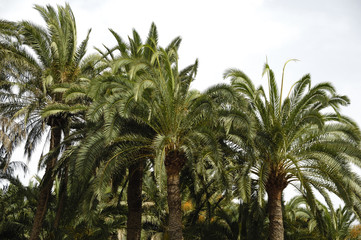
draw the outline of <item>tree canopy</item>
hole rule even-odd
[[[45,26],[24,20],[17,22],[0,19],[0,178],[8,181],[0,192],[0,239],[133,239],[272,239],[361,239],[356,222],[361,218],[361,181],[356,169],[361,168],[360,129],[354,121],[341,113],[341,109],[350,103],[347,97],[338,93],[330,82],[312,84],[310,75],[306,74],[286,92],[284,88],[284,73],[279,84],[274,73],[266,61],[263,74],[267,79],[268,85],[255,87],[254,83],[243,71],[233,68],[226,70],[223,77],[230,82],[213,86],[202,92],[192,88],[198,69],[198,59],[181,70],[178,63],[181,38],[176,36],[165,48],[159,45],[157,27],[153,22],[144,42],[136,29],[126,38],[110,29],[116,45],[96,48],[96,54],[86,54],[90,31],[84,40],[78,44],[76,22],[69,4],[55,8],[50,5],[34,7],[44,20]],[[33,152],[38,150],[44,135],[48,146],[39,160],[39,169],[45,169],[45,174],[24,186],[15,175],[19,168],[26,170],[26,165],[10,158],[14,148],[24,143],[24,153],[30,157]],[[290,186],[296,189],[299,195],[286,202],[284,189]],[[337,208],[332,203],[332,194],[342,199],[344,206]]]

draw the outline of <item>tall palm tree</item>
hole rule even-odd
[[[154,166],[159,179],[162,174],[160,170],[163,166],[164,156],[155,144],[157,138],[156,134],[159,129],[154,126],[152,121],[163,122],[162,131],[171,129],[164,120],[153,118],[152,111],[168,111],[164,117],[169,118],[174,113],[182,115],[182,107],[188,108],[192,107],[194,111],[189,117],[194,119],[199,128],[205,121],[203,114],[202,106],[210,107],[209,100],[196,91],[188,91],[196,71],[196,65],[191,66],[179,73],[177,62],[177,52],[180,42],[180,38],[175,38],[166,49],[159,48],[157,32],[154,23],[149,32],[147,42],[143,45],[137,32],[133,31],[133,38],[129,38],[129,44],[124,43],[117,33],[111,31],[119,43],[114,49],[120,51],[120,56],[115,56],[111,49],[102,55],[109,57],[109,68],[111,72],[104,73],[100,78],[95,79],[92,83],[90,95],[100,96],[89,109],[88,116],[94,122],[104,121],[103,134],[98,134],[99,138],[93,137],[84,147],[83,153],[93,148],[91,142],[98,142],[102,139],[107,139],[107,146],[114,146],[115,152],[106,160],[106,168],[102,168],[99,179],[106,180],[110,172],[118,173],[116,165],[123,164],[131,159],[153,159],[158,156]],[[128,198],[129,215],[141,206],[138,201],[141,190],[141,174],[139,165],[131,164],[129,169]],[[192,140],[187,135],[181,136],[190,140],[188,150],[197,147],[203,141],[202,136],[210,137],[212,134],[207,127],[203,126],[203,135],[193,133]],[[140,226],[140,213],[138,223],[128,218],[128,239],[137,239],[140,235],[132,235]],[[174,125],[186,124],[173,131],[185,131],[192,123],[191,119],[173,119],[177,122],[167,122]],[[181,232],[181,217],[179,204],[178,221],[178,227]],[[91,162],[97,162],[98,157],[90,153]],[[218,149],[216,148],[204,150],[204,155]],[[89,163],[89,154],[82,154],[84,159]],[[153,105],[156,101],[160,101],[163,106]],[[166,89],[160,89],[165,84],[172,88]],[[170,210],[170,216],[174,217],[174,210]],[[181,171],[184,161],[176,171]],[[168,95],[159,96],[158,91]],[[136,189],[138,194],[131,195]],[[139,187],[132,187],[135,182]],[[130,148],[133,155],[128,154]],[[168,73],[167,80],[163,77]],[[168,132],[168,137],[174,134]],[[168,186],[175,186],[171,182]],[[172,106],[172,102],[178,106]],[[179,148],[177,152],[183,152]],[[168,107],[163,104],[170,104]],[[180,154],[185,157],[185,153]]]
[[[129,43],[125,43],[119,35],[114,31],[110,30],[117,42],[117,45],[111,49],[106,48],[106,52],[99,51],[103,57],[101,60],[107,68],[101,75],[91,81],[88,96],[92,98],[93,102],[88,111],[87,118],[88,122],[103,124],[96,124],[98,127],[97,134],[87,137],[80,148],[79,165],[83,176],[88,176],[92,171],[88,166],[96,167],[100,165],[102,161],[108,161],[114,163],[115,165],[106,164],[98,173],[99,181],[99,188],[103,187],[105,182],[110,181],[114,184],[119,183],[120,177],[119,172],[128,167],[128,174],[127,178],[128,186],[127,195],[128,209],[127,232],[127,239],[140,239],[141,235],[142,197],[142,180],[145,161],[151,157],[148,150],[144,148],[140,151],[136,150],[137,143],[133,141],[128,141],[124,142],[117,140],[123,138],[128,135],[138,135],[142,138],[148,138],[155,133],[146,125],[138,122],[124,112],[122,105],[130,99],[132,99],[135,80],[130,78],[131,73],[130,61],[146,61],[150,62],[151,57],[151,53],[149,49],[142,48],[143,44],[156,47],[158,41],[156,25],[152,24],[146,42],[143,43],[138,33],[134,30],[132,37],[129,37]],[[97,155],[90,151],[94,148],[93,143],[108,149],[109,155]],[[125,154],[119,155],[119,151],[122,152],[125,147],[124,144],[133,148],[133,154]],[[103,176],[111,176],[110,178]]]
[[[327,83],[321,83],[315,86],[311,87],[310,75],[306,75],[294,84],[288,95],[283,100],[282,96],[283,84],[283,76],[280,94],[272,71],[266,63],[264,72],[268,74],[268,83],[269,93],[268,98],[262,86],[256,89],[251,80],[240,70],[232,69],[226,71],[225,77],[230,78],[232,86],[242,95],[248,99],[250,112],[254,119],[254,139],[247,148],[240,146],[241,150],[248,151],[248,160],[243,167],[258,181],[258,191],[261,198],[266,192],[268,197],[269,233],[270,240],[284,239],[284,233],[282,209],[282,192],[290,184],[300,184],[300,189],[315,212],[315,204],[313,190],[317,189],[328,200],[327,190],[335,193],[358,212],[359,191],[360,182],[357,176],[351,169],[351,162],[360,166],[361,153],[359,149],[360,137],[360,130],[353,121],[346,117],[341,115],[337,110],[340,106],[348,104],[348,99],[344,96],[337,95],[331,84]],[[334,108],[334,113],[327,111]]]
[[[205,156],[216,158],[219,156],[219,148],[218,143],[212,131],[204,123],[210,120],[213,112],[213,106],[208,97],[194,90],[190,90],[190,86],[194,79],[197,69],[197,61],[192,65],[180,71],[178,67],[178,57],[177,52],[180,42],[180,38],[166,49],[161,48],[157,49],[153,49],[148,46],[154,54],[152,65],[146,64],[137,64],[135,68],[138,71],[144,71],[145,75],[137,80],[137,95],[142,102],[148,107],[141,112],[137,112],[134,116],[137,120],[142,122],[151,127],[156,134],[152,140],[151,145],[155,152],[155,161],[154,170],[157,178],[165,174],[167,181],[167,197],[169,213],[168,232],[170,239],[182,239],[182,219],[180,185],[180,173],[186,163],[193,160],[197,154],[199,150],[208,145],[212,145],[212,148],[206,148],[209,150]]]
[[[186,161],[190,161],[197,150],[208,144],[213,144],[206,155],[214,157],[218,149],[218,144],[209,128],[201,124],[213,118],[207,117],[212,111],[212,105],[207,97],[196,91],[189,90],[191,83],[194,79],[197,67],[197,63],[190,66],[182,71],[178,70],[178,57],[177,52],[180,42],[180,38],[176,38],[166,49],[160,48],[151,42],[136,50],[136,52],[149,56],[140,58],[136,57],[123,57],[119,59],[118,63],[113,65],[125,69],[127,74],[108,78],[114,81],[108,83],[113,89],[114,94],[109,97],[107,106],[116,106],[116,111],[113,112],[133,121],[139,126],[145,126],[153,134],[146,136],[139,132],[129,132],[113,139],[112,143],[119,146],[113,157],[106,160],[105,168],[100,179],[106,179],[117,166],[114,160],[121,157],[125,159],[132,157],[129,153],[139,153],[138,159],[145,151],[148,158],[155,158],[154,169],[159,185],[162,189],[162,176],[168,175],[167,179],[169,217],[168,232],[171,239],[182,239],[182,221],[180,190],[179,188],[180,172]],[[99,117],[98,111],[93,111],[95,117]],[[93,109],[103,109],[93,104]],[[106,124],[110,127],[115,127],[115,124]],[[103,87],[95,89],[107,89]]]
[[[44,19],[47,29],[27,21],[16,23],[16,28],[20,34],[18,38],[13,37],[3,42],[0,49],[2,53],[6,53],[6,57],[2,60],[8,69],[2,91],[5,101],[0,105],[4,114],[21,120],[28,130],[28,135],[24,150],[30,155],[46,130],[50,130],[50,143],[49,152],[44,159],[45,172],[40,189],[40,193],[32,231],[30,239],[38,239],[54,180],[53,170],[60,153],[60,143],[63,135],[69,135],[69,122],[72,118],[72,113],[79,111],[76,107],[71,107],[63,103],[62,94],[53,90],[55,85],[70,83],[77,80],[80,75],[80,65],[85,52],[89,34],[85,40],[77,48],[77,35],[75,19],[71,7],[67,3],[64,7],[58,6],[56,10],[50,5],[43,7],[35,4],[35,8]]]
[[[140,240],[142,227],[142,189],[145,161],[150,158],[148,150],[144,149],[133,157],[133,161],[129,162],[128,173],[127,204],[128,205],[127,226],[127,239],[136,239]],[[110,63],[112,68],[113,74],[128,76],[130,75],[130,64],[120,64],[122,61],[131,59],[134,61],[150,61],[152,56],[150,50],[142,48],[143,45],[148,45],[156,48],[158,44],[158,34],[156,24],[152,23],[145,43],[143,43],[140,36],[137,31],[133,30],[132,38],[128,36],[129,43],[126,44],[119,35],[115,31],[110,30],[117,42],[117,44],[113,49],[112,53],[119,52],[118,56],[114,57]],[[150,128],[143,124],[138,123],[131,118],[128,118],[124,112],[120,112],[121,121],[125,122],[123,129],[119,132],[119,136],[130,134],[136,134],[148,138],[155,134]],[[122,109],[117,107],[117,104],[114,104],[115,111]],[[134,87],[132,83],[129,87]],[[128,131],[123,131],[125,127]]]

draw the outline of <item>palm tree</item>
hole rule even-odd
[[[323,239],[322,237],[323,235],[318,226],[318,222],[316,218],[308,205],[306,199],[302,196],[299,195],[294,197],[287,202],[284,207],[285,236],[285,239],[293,240],[302,239]],[[320,203],[317,203],[317,207],[321,206]]]
[[[205,124],[211,117],[213,110],[213,106],[208,97],[194,90],[190,90],[190,85],[194,79],[197,69],[197,61],[193,64],[179,72],[177,50],[179,46],[180,38],[166,49],[161,48],[157,49],[151,49],[154,54],[152,65],[146,64],[136,64],[136,70],[145,72],[144,77],[138,79],[136,88],[138,91],[137,95],[146,106],[145,111],[137,112],[133,117],[151,127],[156,134],[152,141],[151,145],[154,150],[156,155],[154,169],[157,178],[164,174],[163,169],[167,180],[167,197],[169,213],[168,230],[170,239],[182,239],[182,219],[180,185],[180,173],[187,161],[192,161],[196,157],[198,151],[208,145],[212,146],[205,156],[216,158],[219,156],[219,145],[212,131]]]
[[[285,219],[288,225],[286,239],[302,239],[306,238],[331,240],[332,239],[338,240],[350,238],[351,231],[350,233],[352,223],[356,220],[356,217],[352,210],[348,206],[340,207],[335,210],[333,206],[327,203],[327,206],[317,201],[316,206],[317,210],[316,214],[313,213],[308,205],[304,196],[296,196],[289,201],[285,206]]]
[[[300,184],[300,190],[306,197],[313,211],[315,211],[315,204],[313,192],[315,188],[329,201],[327,190],[333,192],[358,211],[359,192],[360,181],[350,167],[351,162],[359,166],[361,156],[359,148],[360,136],[360,131],[354,122],[337,111],[340,105],[345,105],[349,102],[346,96],[338,96],[330,83],[321,83],[311,88],[310,76],[306,75],[294,84],[286,98],[282,100],[283,76],[280,95],[273,72],[266,63],[264,71],[268,76],[269,95],[268,99],[262,87],[256,88],[248,77],[241,70],[231,69],[226,71],[225,77],[231,79],[231,83],[235,90],[248,99],[250,112],[254,119],[254,140],[246,147],[240,146],[241,152],[248,151],[248,160],[243,166],[246,173],[256,177],[260,199],[266,192],[268,197],[269,233],[270,240],[284,239],[284,233],[282,207],[282,192],[290,184]],[[335,110],[335,113],[326,113],[330,108]]]
[[[121,177],[119,173],[128,166],[128,174],[127,179],[128,187],[127,194],[128,210],[127,233],[127,239],[140,239],[141,235],[142,199],[142,180],[145,161],[151,157],[147,148],[143,147],[141,151],[136,150],[136,142],[132,141],[128,141],[122,142],[121,139],[128,135],[138,135],[142,138],[148,138],[155,133],[147,125],[139,123],[125,113],[122,105],[131,98],[135,83],[133,79],[130,79],[130,61],[150,61],[151,57],[149,49],[142,49],[142,45],[157,46],[157,27],[152,23],[146,42],[143,43],[138,33],[133,29],[133,36],[129,38],[129,43],[125,43],[115,31],[110,30],[117,42],[117,45],[111,49],[107,48],[105,53],[97,49],[103,57],[101,61],[107,68],[101,75],[91,80],[88,95],[93,101],[87,114],[87,122],[96,124],[97,130],[95,135],[89,134],[80,148],[81,155],[78,160],[80,168],[78,168],[82,176],[89,176],[92,171],[92,166],[94,168],[100,165],[102,161],[106,161],[111,162],[116,165],[107,164],[99,172],[98,185],[99,189],[105,186],[104,183],[111,181],[114,186],[118,183]],[[101,146],[108,149],[109,155],[93,153],[94,145]],[[125,148],[124,144],[134,149],[133,154],[118,154]]]
[[[53,171],[59,155],[62,135],[67,136],[69,132],[69,122],[72,118],[71,114],[80,110],[76,107],[71,107],[63,102],[62,94],[53,90],[54,85],[74,82],[79,78],[81,61],[85,53],[88,36],[77,48],[77,36],[75,20],[71,7],[67,3],[64,7],[58,6],[57,10],[49,5],[45,7],[35,5],[35,9],[40,13],[46,23],[47,29],[27,21],[16,23],[16,27],[20,34],[18,38],[10,38],[1,45],[1,52],[6,54],[6,58],[2,59],[3,63],[7,68],[4,81],[2,85],[2,94],[5,100],[1,105],[2,112],[8,116],[21,120],[28,130],[28,136],[25,145],[25,151],[30,156],[36,145],[42,137],[44,130],[50,129],[50,143],[49,152],[44,159],[46,168],[40,189],[40,193],[32,231],[30,239],[38,239],[42,224],[46,211],[54,179]]]
[[[163,162],[165,157],[166,167],[170,172],[174,171],[167,167],[174,160],[170,159],[174,152],[177,156],[174,165],[180,165],[175,170],[176,183],[177,193],[179,198],[179,174],[186,159],[186,151],[190,154],[200,143],[205,145],[206,138],[212,136],[210,129],[204,126],[201,133],[191,133],[187,130],[193,124],[199,127],[205,122],[204,115],[205,111],[202,107],[210,107],[209,100],[196,91],[188,91],[196,71],[196,64],[189,67],[179,73],[177,62],[177,51],[181,39],[176,37],[166,49],[159,48],[156,29],[153,23],[145,45],[143,45],[137,32],[133,31],[133,38],[129,38],[129,45],[125,44],[117,34],[112,31],[118,43],[115,49],[120,51],[120,57],[115,57],[110,49],[102,55],[109,57],[109,67],[111,72],[105,73],[99,78],[93,80],[90,95],[99,96],[89,110],[88,115],[90,120],[96,122],[104,122],[103,134],[97,134],[98,137],[93,136],[83,147],[81,159],[86,159],[88,163],[91,155],[90,162],[95,163],[100,160],[95,154],[86,154],[87,150],[93,149],[93,144],[106,139],[104,143],[114,151],[108,159],[104,158],[106,167],[101,169],[99,179],[104,183],[106,179],[110,180],[111,172],[116,174],[121,166],[130,159],[151,160],[157,155],[154,168],[159,180],[162,174]],[[138,201],[140,194],[130,195],[137,189],[141,190],[142,173],[138,171],[141,166],[131,164],[129,169],[128,198],[129,216],[142,205],[132,206]],[[173,206],[169,207],[170,223],[171,227],[177,224],[177,230],[169,230],[171,237],[173,233],[181,236],[182,226],[181,222],[180,201],[176,211]],[[175,140],[180,144],[175,151],[169,149],[174,143],[169,142],[159,148],[155,145],[160,137],[171,141],[180,130],[183,138]],[[132,234],[140,225],[140,217],[138,222],[128,219],[128,237],[132,239],[139,238]],[[151,113],[158,111],[162,115],[161,111],[167,111],[165,116],[156,116]],[[173,190],[168,192],[168,197],[172,199]],[[173,188],[175,183],[169,182],[168,186]],[[207,148],[207,152],[216,151],[217,147],[211,150]],[[174,114],[179,114],[178,118],[172,119]],[[189,147],[181,145],[188,141]],[[132,182],[137,183],[137,187],[132,187]],[[92,165],[84,162],[78,165]],[[174,133],[168,131],[175,127]],[[88,174],[92,171],[88,166]],[[156,135],[159,130],[161,135]],[[188,109],[185,113],[182,109]],[[161,105],[156,104],[157,100]],[[161,186],[162,181],[158,180]]]
[[[122,57],[112,66],[126,70],[126,74],[108,77],[109,86],[113,88],[112,92],[117,94],[110,95],[108,100],[112,104],[105,104],[111,107],[116,106],[115,111],[109,111],[120,115],[136,123],[144,129],[149,128],[147,136],[140,132],[128,132],[113,139],[112,143],[119,148],[113,153],[113,157],[106,160],[105,168],[100,179],[105,179],[111,176],[111,172],[123,161],[113,161],[120,158],[124,160],[145,155],[149,159],[155,158],[154,169],[160,188],[163,188],[161,179],[164,175],[164,165],[167,174],[168,200],[169,215],[168,232],[171,239],[182,239],[182,219],[179,183],[180,172],[187,160],[191,162],[192,156],[196,152],[195,148],[200,148],[208,144],[213,144],[213,148],[209,148],[208,157],[218,150],[217,141],[210,141],[214,139],[212,131],[201,123],[206,123],[206,116],[212,112],[212,106],[208,98],[198,92],[189,90],[190,85],[194,78],[197,67],[196,63],[179,72],[177,50],[180,43],[180,38],[176,38],[166,49],[160,48],[154,43],[155,39],[152,38],[150,43],[145,45],[138,49],[135,48],[137,53],[144,53],[147,57]],[[102,119],[97,111],[92,111],[98,122]],[[95,104],[90,109],[104,109]],[[110,127],[116,127],[116,124],[106,124]],[[95,89],[107,89],[103,86]],[[104,119],[109,118],[104,114]],[[134,44],[130,46],[134,49]],[[101,78],[106,79],[106,75]],[[140,155],[130,155],[129,153]]]
[[[352,223],[356,220],[356,218],[353,212],[349,207],[345,206],[341,208],[341,207],[335,210],[332,208],[328,209],[325,205],[319,204],[319,207],[321,212],[323,224],[323,229],[320,230],[323,236],[327,239],[340,240],[345,239],[350,236],[350,231]]]
[[[142,219],[142,187],[145,162],[149,157],[149,150],[144,149],[133,157],[133,162],[130,162],[128,169],[128,178],[127,201],[128,208],[127,223],[127,239],[141,239]],[[142,49],[142,45],[148,45],[153,47],[157,47],[158,41],[158,34],[157,29],[154,23],[152,23],[145,43],[143,43],[137,31],[133,30],[133,34],[132,38],[128,37],[130,43],[126,44],[116,32],[112,30],[110,30],[117,42],[117,44],[114,48],[114,50],[119,51],[119,55],[110,62],[114,74],[129,76],[130,74],[130,64],[118,64],[127,59],[131,59],[137,61],[151,61],[151,52],[147,49]],[[143,124],[138,123],[132,119],[127,117],[125,113],[120,113],[121,120],[125,122],[125,127],[128,131],[123,130],[119,132],[119,136],[130,134],[137,134],[143,137],[147,137],[148,138],[155,133],[150,128]],[[148,158],[144,156],[148,154]],[[131,83],[130,87],[133,87]]]

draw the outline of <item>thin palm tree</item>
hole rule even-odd
[[[100,190],[106,182],[112,181],[114,185],[120,178],[119,171],[128,168],[128,172],[127,181],[128,185],[127,196],[128,210],[127,231],[127,239],[140,239],[141,235],[142,197],[142,180],[145,161],[151,157],[148,150],[143,147],[141,151],[136,150],[138,144],[133,141],[125,143],[116,139],[120,139],[127,135],[137,135],[141,138],[149,138],[154,134],[153,130],[146,125],[138,122],[124,112],[124,103],[131,99],[135,85],[135,81],[130,78],[131,72],[130,62],[146,61],[150,62],[151,57],[149,49],[142,48],[143,44],[156,47],[158,41],[156,24],[152,24],[145,44],[143,43],[137,31],[133,30],[133,35],[129,38],[129,43],[125,43],[119,35],[114,31],[110,30],[117,42],[117,45],[111,49],[106,47],[106,52],[99,51],[103,58],[100,60],[107,68],[101,75],[91,80],[88,95],[93,101],[89,108],[87,115],[87,121],[90,123],[96,123],[97,130],[97,134],[88,136],[80,147],[80,153],[78,168],[82,176],[88,176],[93,171],[88,166],[96,167],[103,161],[109,161],[116,165],[108,164],[99,171],[98,186]],[[92,152],[94,148],[93,144],[107,148],[110,155],[97,155]],[[133,154],[123,154],[119,157],[119,152],[126,147],[122,144],[133,148]]]
[[[313,211],[315,211],[315,198],[313,192],[315,188],[329,201],[327,190],[335,193],[358,211],[358,205],[360,189],[360,182],[356,174],[352,170],[350,164],[353,163],[360,167],[361,153],[359,149],[360,133],[358,126],[350,119],[340,114],[337,110],[340,106],[348,104],[349,100],[344,96],[337,95],[331,83],[321,83],[312,87],[310,78],[307,74],[294,84],[288,95],[282,99],[283,79],[280,94],[272,71],[266,63],[264,70],[268,75],[268,83],[269,93],[268,98],[262,86],[256,89],[251,80],[240,70],[232,69],[226,71],[225,78],[230,78],[232,86],[249,101],[249,108],[254,120],[253,128],[254,132],[253,141],[246,147],[239,146],[242,151],[247,151],[248,159],[243,166],[244,173],[249,174],[258,182],[258,191],[261,199],[266,192],[268,197],[269,233],[270,239],[284,240],[284,233],[282,207],[282,192],[289,185],[300,184],[300,190],[306,197]],[[326,111],[334,108],[334,112]]]
[[[25,145],[25,151],[30,156],[35,147],[46,131],[50,131],[50,143],[49,152],[43,159],[45,166],[45,172],[40,189],[40,193],[32,231],[30,239],[38,239],[42,224],[46,211],[54,179],[53,171],[59,155],[62,135],[67,136],[70,130],[68,122],[72,119],[72,113],[82,110],[63,103],[62,93],[52,90],[55,85],[70,83],[77,80],[80,75],[80,65],[85,52],[89,34],[78,48],[77,43],[77,35],[75,19],[71,7],[67,4],[63,7],[59,5],[56,9],[49,5],[44,7],[35,4],[35,8],[44,19],[47,29],[27,21],[18,22],[15,26],[19,33],[18,38],[6,37],[7,41],[3,41],[0,49],[2,53],[6,53],[6,57],[1,60],[7,69],[2,87],[2,95],[5,100],[1,105],[2,112],[8,116],[21,120],[27,129],[28,135]]]
[[[128,209],[127,222],[127,239],[141,239],[142,221],[142,189],[144,169],[146,161],[150,158],[149,150],[143,149],[133,156],[133,161],[128,164],[128,177],[127,200]],[[116,31],[110,30],[117,42],[117,44],[113,49],[113,51],[109,54],[113,58],[109,62],[113,72],[113,74],[126,76],[130,81],[130,65],[126,63],[122,64],[121,62],[131,59],[134,61],[150,61],[152,56],[150,50],[141,47],[144,45],[148,45],[156,48],[158,44],[158,34],[156,24],[152,23],[145,43],[143,43],[141,38],[137,31],[133,30],[132,37],[128,37],[129,43],[125,43]],[[118,136],[123,136],[129,134],[135,134],[147,138],[155,134],[150,128],[143,124],[138,123],[131,118],[128,118],[124,112],[120,112],[119,116],[114,116],[120,118],[121,121],[125,122],[123,129],[119,131]],[[118,104],[112,104],[116,112],[122,108],[118,108]],[[134,82],[129,82],[131,83],[126,90],[131,90]],[[113,56],[114,52],[118,52],[118,56],[114,57]],[[108,118],[112,121],[115,119]]]

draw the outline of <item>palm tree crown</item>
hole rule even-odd
[[[249,100],[249,108],[254,120],[254,140],[249,148],[249,160],[244,167],[257,176],[260,198],[266,191],[268,196],[268,205],[270,221],[270,239],[283,239],[283,228],[281,204],[282,191],[290,184],[295,185],[307,198],[310,202],[314,201],[313,189],[317,189],[328,200],[327,190],[331,191],[344,198],[348,204],[353,204],[358,201],[357,194],[346,194],[346,189],[359,191],[359,180],[350,168],[351,161],[359,166],[361,157],[359,148],[360,132],[357,126],[353,121],[342,115],[337,111],[339,106],[348,104],[349,100],[344,96],[337,95],[331,84],[327,83],[322,83],[312,87],[309,74],[295,83],[288,95],[285,99],[281,99],[272,71],[266,63],[264,72],[268,74],[269,88],[268,99],[262,87],[256,89],[250,79],[241,71],[234,69],[229,70],[224,74],[231,79],[232,86]],[[334,113],[326,113],[329,108],[334,109]]]
[[[60,85],[66,85],[78,80],[81,73],[81,61],[85,54],[88,37],[77,47],[77,30],[74,15],[68,3],[64,7],[60,6],[55,9],[49,5],[44,8],[38,5],[34,7],[42,16],[46,24],[46,28],[27,21],[23,21],[16,23],[6,23],[12,24],[14,31],[5,33],[0,47],[1,55],[7,56],[2,59],[2,65],[7,71],[3,74],[1,94],[4,99],[0,106],[3,114],[19,120],[26,126],[28,135],[25,146],[25,150],[30,156],[36,145],[41,139],[44,132],[50,128],[50,148],[47,156],[41,164],[46,164],[46,170],[43,178],[37,210],[35,217],[31,239],[37,239],[39,234],[42,221],[46,212],[47,204],[53,183],[53,170],[60,151],[60,144],[62,137],[69,134],[73,114],[84,109],[64,103],[62,92],[54,89]]]

